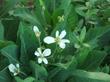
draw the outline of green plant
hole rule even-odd
[[[110,0],[15,0],[4,0],[0,8],[0,82],[110,82],[110,65],[109,61],[110,57],[110,20],[109,22],[110,16]]]

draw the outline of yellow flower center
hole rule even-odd
[[[40,34],[40,32],[37,32],[35,33],[36,37],[40,37],[41,32]]]
[[[55,40],[56,43],[62,42],[61,41],[60,37],[56,37]]]

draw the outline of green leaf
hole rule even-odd
[[[16,82],[24,82],[21,78],[17,77],[15,77]]]
[[[71,0],[62,0],[61,3],[60,8],[65,10],[64,11],[66,14],[68,11],[68,9],[71,3]],[[65,5],[66,5],[66,6],[65,7]]]
[[[32,70],[33,68],[33,73],[35,74],[36,78],[37,81],[39,77],[40,80],[45,79],[46,79],[46,78],[48,75],[47,71],[43,65],[41,66],[36,63],[37,62],[31,61],[30,63]]]
[[[68,10],[67,14],[68,12],[67,18],[67,22],[68,26],[71,30],[75,30],[76,26],[78,22],[78,17],[76,13],[73,5],[70,6],[70,10]]]
[[[24,82],[33,82],[34,80],[34,78],[33,77],[29,77],[25,79]]]
[[[0,49],[1,49],[9,45],[14,44],[12,41],[1,41],[0,39]]]
[[[90,28],[86,35],[87,35],[85,39],[87,41],[91,41],[99,38],[109,31],[110,31],[110,30],[109,26],[104,26],[106,27],[100,26],[98,26],[94,28]],[[90,36],[91,36],[91,37],[90,38]]]
[[[83,27],[82,31],[81,29],[80,37],[80,41],[83,42],[85,38],[86,34],[86,27]]]
[[[25,79],[24,80],[19,77],[15,77],[16,82],[33,82],[35,79],[32,77],[28,77]]]
[[[104,59],[107,55],[108,54],[104,51],[97,51],[99,50],[95,51],[97,50],[93,51],[89,54],[87,58],[83,64],[81,68],[88,70],[96,70],[100,65]]]
[[[84,49],[84,47],[80,49],[76,56],[77,62],[78,60],[78,65],[79,67],[82,66],[87,57],[89,53],[92,49],[91,48],[87,48],[85,47]]]
[[[4,28],[0,20],[0,40],[4,40]]]
[[[110,80],[110,75],[104,73],[98,72],[89,72],[81,70],[77,70],[72,72],[74,73],[71,75],[75,76],[75,80],[73,81],[78,82],[109,82]]]
[[[35,58],[34,55],[34,53],[39,45],[38,43],[37,36],[36,38],[34,31],[33,33],[33,29],[32,26],[26,24],[21,22],[19,27],[18,34],[18,42],[20,46],[21,44],[20,49],[20,62],[24,65],[24,69],[23,67],[24,71],[28,72],[27,71],[29,72],[30,71],[26,66],[30,67],[29,66],[29,62],[30,60]]]
[[[66,82],[64,81],[71,82],[75,82],[73,81],[77,82],[109,82],[110,80],[110,75],[100,72],[89,72],[82,70],[63,70],[58,73],[56,75],[52,80],[53,82],[57,82],[55,81],[60,82]],[[72,81],[70,81],[71,79]]]
[[[6,68],[1,71],[0,72],[0,82],[12,82],[12,79],[7,68]]]
[[[30,22],[32,24],[34,24],[37,25],[35,24],[39,25],[40,25],[40,24],[35,15],[33,14],[35,13],[31,13],[28,9],[24,8],[18,8],[20,9],[16,9],[14,12],[13,16],[20,17],[22,20]]]
[[[5,5],[3,7],[0,11],[0,18],[5,15],[5,14],[9,12],[9,10],[13,9],[18,2],[20,2],[20,0],[12,0],[10,1],[6,0]]]
[[[108,73],[108,75],[110,71],[110,67],[106,65],[102,68],[101,72]]]
[[[40,1],[42,0],[35,0],[35,4],[34,2],[35,7],[35,11],[34,12],[37,19],[39,21],[43,28],[45,28],[46,27],[47,23],[45,16],[45,9],[47,8],[43,9],[44,6],[45,8],[45,6],[40,4]]]
[[[85,9],[83,10],[88,9],[86,7],[82,6],[78,6],[80,5],[76,6],[75,11],[80,15],[84,17],[86,17],[86,15],[84,11],[81,9]]]
[[[0,50],[1,54],[7,58],[8,58],[9,62],[12,63],[18,63],[18,47],[17,46],[13,44],[14,45],[9,45]]]
[[[58,63],[54,65],[57,66],[60,68],[67,69],[76,69],[77,65],[77,61],[75,57],[73,56],[70,61],[69,61],[66,63]]]

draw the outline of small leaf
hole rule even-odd
[[[80,38],[80,42],[83,42],[85,38],[86,34],[86,27],[83,27],[82,31],[81,29]]]
[[[24,80],[19,77],[15,77],[16,82],[33,82],[35,79],[32,77],[28,77],[25,79]]]

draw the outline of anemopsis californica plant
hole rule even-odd
[[[19,64],[13,65],[15,64],[10,64],[8,67],[10,72],[12,72],[14,76],[18,75],[20,72],[20,68]]]
[[[57,32],[56,30],[56,37],[55,38],[50,36],[48,36],[44,38],[44,42],[48,44],[55,43],[57,43],[63,50],[66,46],[66,43],[70,43],[71,42],[67,39],[62,39],[66,36],[66,32],[64,29],[61,33],[60,35],[58,30]],[[50,55],[51,55],[51,49],[47,49],[49,48],[45,49],[42,53],[42,49],[40,48],[38,48],[37,51],[36,50],[34,54],[38,57],[38,62],[40,65],[43,61],[44,64],[48,64],[48,60],[45,58]],[[34,25],[33,30],[35,33],[36,37],[38,37],[39,38],[41,33],[36,25],[35,27]],[[40,45],[40,47],[41,47],[41,46]]]
[[[37,26],[34,26],[33,28],[34,34],[35,32],[36,37],[40,37],[41,32],[39,30]]]
[[[57,43],[60,47],[60,48],[64,49],[66,47],[66,43],[70,43],[71,42],[67,39],[63,39],[66,35],[66,31],[64,29],[61,33],[60,35],[58,30],[57,32],[56,30],[56,37],[55,38],[50,36],[48,36],[44,38],[44,42],[48,44],[55,43]]]
[[[50,56],[48,55],[51,55],[51,49],[46,49],[42,52],[41,48],[38,48],[37,51],[36,50],[34,54],[38,57],[38,62],[39,64],[43,62],[45,63],[43,64],[48,64],[48,60],[44,57]]]

